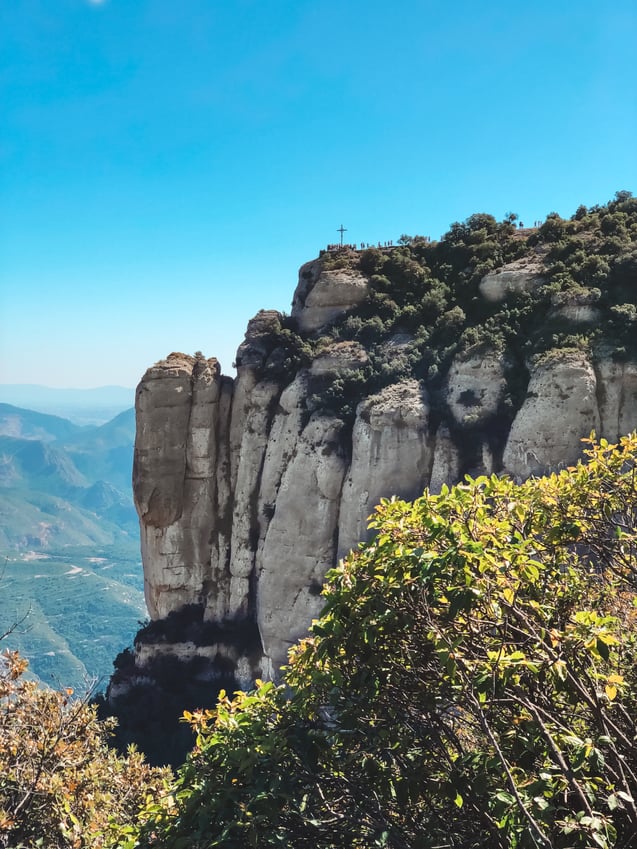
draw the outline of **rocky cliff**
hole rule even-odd
[[[417,237],[394,249],[328,252],[301,268],[290,317],[264,310],[251,320],[236,357],[237,378],[224,377],[216,359],[174,353],[145,372],[137,391],[137,430],[133,484],[140,521],[147,605],[153,623],[138,635],[134,658],[110,686],[112,698],[169,656],[197,665],[199,680],[247,687],[255,677],[276,677],[291,644],[304,634],[321,609],[321,588],[325,572],[367,535],[367,518],[381,497],[413,498],[427,486],[436,491],[468,474],[508,474],[521,479],[575,462],[591,429],[611,440],[637,426],[637,360],[632,345],[635,316],[626,293],[636,279],[637,206],[624,197],[625,211],[609,204],[604,215],[588,213],[567,223],[550,217],[540,230],[517,232],[513,224],[475,215],[436,244]],[[610,267],[600,220],[619,213],[629,236]],[[563,248],[570,238],[592,268],[591,256],[606,264],[588,283],[568,259],[576,250]]]
[[[411,378],[389,386],[361,401],[351,428],[336,416],[307,410],[310,372],[301,371],[287,387],[270,379],[260,380],[257,365],[241,366],[235,382],[221,377],[217,362],[174,354],[147,371],[138,389],[138,422],[134,492],[140,516],[147,606],[153,619],[162,619],[190,604],[203,607],[205,622],[252,620],[257,623],[264,654],[246,676],[275,676],[290,644],[303,635],[321,607],[320,591],[325,571],[366,536],[366,520],[381,497],[413,498],[427,486],[434,491],[458,481],[462,474],[506,473],[520,479],[571,464],[582,455],[581,439],[593,430],[611,440],[637,426],[637,363],[593,362],[584,352],[558,352],[531,367],[527,392],[508,429],[501,454],[478,425],[496,413],[506,391],[502,358],[493,352],[455,359],[444,390],[450,419],[433,422],[427,389]]]

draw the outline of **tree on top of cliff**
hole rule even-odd
[[[217,709],[186,716],[197,733],[197,745],[173,787],[174,810],[158,812],[127,847],[285,847],[431,849],[435,847],[575,849],[632,847],[637,829],[637,628],[637,435],[613,445],[590,442],[587,461],[553,476],[516,485],[507,479],[482,477],[412,502],[383,501],[372,521],[377,537],[354,553],[327,577],[326,606],[310,637],[291,652],[285,687],[259,683],[256,692],[221,698]]]
[[[501,221],[486,213],[475,213],[462,222],[454,222],[439,241],[403,235],[395,247],[324,255],[320,261],[322,270],[345,268],[368,278],[367,298],[317,330],[306,333],[292,332],[279,342],[288,353],[285,379],[292,380],[299,361],[298,350],[303,350],[305,365],[313,355],[332,341],[358,340],[370,354],[369,365],[340,386],[327,391],[320,383],[313,392],[316,406],[351,420],[359,400],[400,379],[417,378],[435,392],[441,388],[455,355],[480,346],[501,352],[517,373],[525,373],[527,360],[550,349],[577,348],[594,358],[612,356],[618,359],[637,357],[637,335],[627,323],[625,305],[635,304],[635,280],[637,276],[637,199],[623,190],[604,206],[580,207],[569,220],[551,212],[539,227],[519,230],[511,213]],[[503,289],[498,297],[486,297],[482,286],[489,276],[497,289],[497,274],[506,270],[533,276],[533,285]],[[570,298],[573,303],[595,302],[595,320],[582,320],[581,313],[557,308]],[[408,341],[403,345],[399,363],[388,362],[387,346],[396,334],[406,334]],[[510,385],[508,399],[515,399],[517,387]],[[449,315],[463,319],[449,322]]]

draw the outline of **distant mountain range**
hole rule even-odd
[[[0,402],[35,411],[65,418],[78,425],[100,425],[110,420],[119,413],[132,407],[134,403],[135,389],[118,386],[106,386],[88,389],[68,389],[48,387],[35,384],[0,384]]]
[[[50,538],[56,539],[55,545],[78,544],[77,534],[82,530],[84,543],[103,542],[105,531],[111,535],[115,544],[122,535],[136,535],[137,525],[131,491],[132,456],[135,424],[133,409],[123,412],[107,423],[98,427],[78,426],[61,418],[0,403],[0,503],[24,500],[24,514],[8,522],[3,520],[6,513],[0,514],[0,543],[20,551],[33,545],[50,548]],[[55,524],[33,514],[33,507],[45,515],[51,509],[56,519]],[[40,533],[42,527],[52,525],[56,535]],[[60,498],[65,502],[63,510],[59,506]]]
[[[0,402],[0,633],[26,616],[23,622],[2,644],[18,648],[29,658],[33,673],[47,683],[56,682],[82,690],[86,680],[103,677],[111,672],[111,661],[130,640],[145,612],[137,519],[132,499],[131,478],[135,424],[134,409],[126,409],[101,426],[80,425],[61,417]]]

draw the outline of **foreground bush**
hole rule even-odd
[[[136,820],[141,807],[151,798],[163,796],[170,773],[148,767],[140,754],[132,752],[125,758],[119,757],[106,745],[110,726],[97,720],[94,709],[83,701],[71,699],[71,691],[59,692],[42,688],[23,677],[28,664],[15,652],[7,651],[0,658],[0,847],[42,847],[46,849],[98,849],[118,845],[122,835],[121,826]]]
[[[284,689],[260,683],[255,693],[222,698],[217,709],[187,716],[198,735],[197,746],[176,780],[173,811],[158,809],[130,845],[201,849],[212,847],[397,847],[526,848],[633,847],[637,828],[636,593],[637,437],[615,446],[591,443],[588,463],[520,486],[496,477],[477,479],[414,502],[384,501],[372,522],[378,535],[329,575],[324,612],[309,638],[292,651]]]

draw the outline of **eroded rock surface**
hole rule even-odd
[[[573,463],[581,456],[581,439],[593,430],[600,432],[600,415],[597,399],[597,379],[591,363],[583,353],[556,353],[545,357],[532,369],[526,397],[511,426],[503,456],[503,468],[518,480],[561,468]]]
[[[332,565],[335,559],[341,490],[346,468],[346,456],[341,437],[343,422],[336,418],[313,415],[298,438],[293,454],[282,476],[273,514],[266,532],[257,571],[257,620],[265,654],[270,664],[270,675],[276,676],[281,665],[285,663],[289,646],[305,634],[312,619],[318,616],[322,605],[320,594],[326,565]]]
[[[174,638],[174,657],[192,663],[210,662],[212,677],[224,675],[242,684],[255,675],[276,677],[291,644],[303,635],[322,607],[321,588],[325,572],[368,535],[367,520],[381,497],[414,498],[427,486],[435,492],[469,474],[507,473],[520,480],[571,464],[581,455],[581,439],[593,430],[614,441],[637,424],[637,364],[570,350],[554,351],[519,365],[486,345],[455,357],[431,398],[422,381],[400,377],[345,411],[322,409],[315,393],[367,373],[380,354],[397,375],[416,343],[410,332],[400,328],[374,353],[360,341],[320,338],[311,362],[299,360],[291,372],[281,367],[289,355],[280,345],[283,317],[275,311],[261,311],[251,322],[237,354],[237,378],[222,377],[217,360],[174,354],[149,369],[138,387],[134,490],[140,521],[147,604],[152,620],[163,620],[193,607],[212,642],[194,643],[183,634]],[[302,267],[292,311],[302,332],[317,339],[322,327],[360,302],[367,292],[368,278],[352,270],[324,270],[317,260]],[[512,263],[481,281],[480,288],[485,299],[496,300],[543,283],[538,262]],[[170,640],[151,643],[140,641],[136,650],[140,676],[146,674],[155,656],[161,660],[172,652]],[[562,316],[575,322],[591,320],[594,296],[588,300],[548,305],[555,310],[577,308],[581,312]],[[247,643],[236,637],[243,632],[251,635]]]
[[[341,557],[367,537],[367,520],[380,498],[395,496],[411,500],[422,492],[424,481],[428,481],[433,455],[429,430],[429,405],[425,389],[416,380],[409,380],[386,388],[361,403],[358,408],[352,436],[352,457],[341,500],[338,536],[338,550]]]
[[[365,298],[368,292],[368,282],[366,277],[358,272],[347,269],[324,270],[320,261],[313,261],[302,266],[299,275],[299,282],[293,299],[292,316],[298,320],[300,329],[304,332],[316,330],[358,304]]]
[[[542,266],[539,257],[526,258],[514,261],[487,274],[481,281],[479,287],[481,294],[487,301],[494,302],[501,301],[510,293],[530,292],[547,281],[541,271]]]
[[[141,541],[146,601],[151,617],[162,618],[175,609],[202,600],[210,569],[210,533],[216,522],[215,508],[218,439],[219,429],[220,368],[216,359],[195,358],[172,353],[167,359],[148,370],[138,388],[136,397],[137,423],[133,476],[135,502],[140,517]]]
[[[467,422],[474,424],[496,414],[506,392],[505,365],[502,356],[489,351],[484,351],[472,356],[455,357],[447,379],[446,400],[455,423],[461,425]]]

